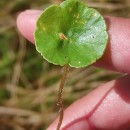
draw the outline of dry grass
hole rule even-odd
[[[51,3],[59,3],[61,0],[46,0],[44,5],[42,1],[35,2],[34,0],[29,0],[26,3],[26,0],[20,1],[14,0],[13,2],[8,0],[6,1],[0,1],[0,64],[0,130],[44,130],[49,123],[57,116],[56,97],[62,71],[61,67],[52,65],[43,60],[41,56],[36,52],[34,45],[28,43],[17,31],[15,23],[16,16],[18,12],[23,10],[27,8],[43,8],[47,7]],[[105,82],[113,79],[121,75],[114,72],[103,70],[98,68],[90,67],[86,67],[88,68],[78,69],[70,68],[67,81],[64,90],[64,103],[66,107],[74,101],[79,98],[96,88],[99,85]],[[117,16],[130,17],[130,4],[129,0],[88,0],[88,5],[96,8],[105,15],[107,14]]]

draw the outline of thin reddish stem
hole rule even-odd
[[[57,129],[55,130],[60,130],[61,125],[63,120],[64,112],[63,99],[62,98],[63,90],[65,82],[67,75],[68,69],[68,65],[65,65],[63,68],[63,75],[60,83],[58,95],[58,105],[60,110],[59,111],[60,114],[59,117],[60,115],[59,120],[57,127]]]

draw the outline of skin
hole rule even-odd
[[[125,76],[121,78],[114,80],[102,85],[92,92],[84,97],[83,97],[76,101],[65,110],[64,120],[62,125],[61,130],[130,130],[130,74],[130,19],[126,19],[122,18],[106,16],[105,18],[108,28],[109,38],[109,42],[104,55],[100,60],[95,63],[96,66],[116,71],[123,73],[125,73]],[[37,10],[28,10],[19,14],[17,20],[17,26],[22,35],[27,39],[33,43],[34,43],[34,39],[33,35],[36,23],[36,21],[41,11]],[[58,120],[56,119],[49,127],[47,130],[55,130],[57,125]]]

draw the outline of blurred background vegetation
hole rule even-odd
[[[28,9],[44,9],[51,4],[56,3],[60,3],[61,0],[1,0],[0,3],[0,130],[45,130],[49,123],[57,116],[58,112],[57,106],[56,106],[58,86],[62,72],[62,67],[52,65],[46,62],[35,50],[35,46],[24,39],[19,33],[16,27],[16,18],[19,12]],[[66,108],[69,105],[74,101],[79,98],[85,95],[94,89],[99,85],[105,82],[116,78],[121,76],[121,74],[93,67],[89,67],[81,69],[70,68],[63,95],[64,95],[64,104]],[[89,6],[97,9],[104,15],[109,15],[125,17],[130,17],[130,0],[84,0]]]

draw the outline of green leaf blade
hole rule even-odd
[[[86,7],[83,3],[77,0],[67,0],[58,6],[58,5],[51,6],[42,13],[37,22],[37,25],[36,30],[34,35],[35,37],[36,47],[43,57],[51,63],[62,66],[68,64],[73,67],[79,68],[80,67],[84,67],[89,65],[93,63],[100,58],[103,54],[107,44],[108,39],[108,35],[106,31],[106,25],[105,21],[101,15],[94,9]]]

